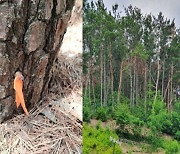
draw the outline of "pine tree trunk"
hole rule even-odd
[[[155,89],[155,94],[153,104],[153,112],[154,110],[154,106],[157,98],[158,92],[159,76],[160,76],[160,61],[159,59],[157,63],[157,67],[158,71],[157,69],[157,75]]]
[[[168,112],[171,113],[171,106],[173,99],[173,77],[174,67],[172,62],[171,67],[171,73],[170,86],[170,98],[168,108]]]
[[[144,77],[144,109],[146,115],[147,112],[147,66],[145,63]]]
[[[136,98],[136,106],[138,106],[138,103],[139,99],[138,101],[139,97],[139,79],[137,65],[135,68],[135,75],[136,81],[135,86],[136,84],[135,89],[135,93],[136,95],[135,94]],[[134,63],[137,63],[137,59],[136,62]]]
[[[90,74],[89,74],[88,87],[88,94],[89,102],[91,105],[91,87]]]
[[[165,69],[165,60],[163,60],[162,69],[162,90],[161,91],[163,97],[164,91],[164,83]]]
[[[123,60],[120,64],[120,71],[119,80],[118,93],[117,103],[121,102],[120,101],[120,98],[122,85],[123,69]]]
[[[24,79],[24,89],[23,87],[24,96],[27,107],[30,107],[39,102],[40,99],[48,93],[48,87],[50,80],[52,76],[51,69],[57,54],[61,45],[62,40],[67,27],[68,22],[70,18],[72,8],[74,4],[74,0],[56,0],[48,1],[38,0],[34,1],[30,0],[25,0],[23,1],[1,1],[0,4],[0,104],[1,108],[0,121],[1,122],[5,119],[12,116],[13,112],[15,109],[14,94],[13,85],[14,75],[17,70],[23,73]]]
[[[84,90],[84,96],[87,97],[88,84],[88,79],[89,81],[88,77],[88,74],[86,75],[87,77],[85,80],[85,86],[83,90]],[[88,69],[88,71],[89,71],[89,70]]]
[[[102,49],[100,48],[101,49],[100,52],[100,61],[101,65],[100,63],[101,73],[101,78],[100,76],[101,84],[101,100],[100,98],[101,102],[101,108],[103,105],[103,60],[102,53]]]
[[[93,97],[93,101],[95,104],[95,110],[97,106],[96,102],[97,104],[96,100],[94,87],[94,83],[92,81],[92,89]]]
[[[112,111],[114,108],[114,95],[113,97],[114,89],[114,84],[113,71],[112,57],[112,47],[110,43],[110,53],[109,51],[110,56],[109,54],[110,60],[110,74],[111,78],[110,76],[111,80],[111,90],[112,104]]]
[[[103,59],[104,73],[104,106],[107,106],[107,100],[106,87],[107,86],[106,83],[107,85],[106,80],[106,62],[105,55],[105,51],[103,48],[103,53],[104,59]]]
[[[135,95],[136,81],[136,70],[135,72],[136,68],[136,59],[133,59],[133,85],[132,98],[132,108],[134,111],[135,99]]]
[[[132,65],[131,67],[132,63],[130,58],[130,75],[129,73],[130,77],[130,105],[132,111],[133,109],[133,83],[132,70]]]
[[[152,82],[152,78],[151,80],[152,77],[151,76],[152,72],[151,74],[151,69],[152,65],[150,63],[149,70],[149,77],[148,81],[150,85]],[[148,86],[148,91],[151,91],[151,86]],[[151,96],[149,93],[148,98],[150,101]]]
[[[84,92],[84,96],[87,97],[88,87],[89,79],[90,75],[89,77],[90,71],[90,65],[88,61],[88,68],[87,69],[88,71],[86,75],[85,84]]]
[[[169,102],[168,101],[168,97],[167,93],[169,88],[170,80],[170,72],[169,74],[168,81],[164,94],[163,101]]]

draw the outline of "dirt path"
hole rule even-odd
[[[115,130],[116,126],[115,120],[107,120],[107,122],[102,122],[101,120],[100,124],[101,122],[101,127],[105,129],[108,128],[111,130]],[[94,127],[95,128],[99,122],[99,120],[95,119],[91,119],[90,121],[90,125]]]

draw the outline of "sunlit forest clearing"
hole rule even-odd
[[[165,153],[169,154],[180,153],[180,74],[180,30],[176,26],[174,20],[167,19],[161,11],[157,16],[150,14],[143,14],[140,8],[132,6],[125,8],[125,16],[121,16],[118,10],[118,4],[112,5],[112,12],[108,11],[102,0],[98,0],[100,1],[88,3],[88,1],[83,1],[83,75],[83,118],[84,122],[83,135],[83,153],[105,153],[109,154],[114,153]],[[111,137],[118,142],[116,144],[110,139]]]

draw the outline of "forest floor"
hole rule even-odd
[[[148,154],[147,150],[149,150],[146,148],[150,147],[150,145],[146,143],[133,141],[126,139],[122,138],[124,139],[120,140],[121,142],[121,146],[123,154],[127,154],[131,152],[133,154]],[[117,127],[115,120],[109,119],[105,122],[103,122],[96,119],[91,119],[89,125],[95,128],[96,128],[96,127],[99,123],[100,122],[100,126],[104,129],[108,128],[112,131],[114,131]],[[158,152],[153,152],[153,154],[165,154],[165,151],[162,149],[158,149]],[[167,138],[170,139],[170,136],[164,135],[163,137],[167,139]]]
[[[82,4],[81,0],[76,0],[75,7],[72,14],[67,30],[66,34],[64,36],[63,43],[59,52],[58,58],[60,62],[59,65],[59,69],[62,72],[57,72],[55,73],[60,74],[68,79],[68,84],[73,84],[72,88],[70,87],[66,87],[63,89],[68,91],[63,93],[63,95],[56,96],[54,92],[50,93],[46,98],[42,100],[38,106],[34,106],[29,112],[30,114],[28,117],[23,114],[19,115],[15,115],[12,119],[8,120],[0,125],[0,153],[7,154],[5,153],[14,154],[28,154],[30,153],[37,154],[44,153],[42,154],[51,153],[73,153],[78,154],[82,153],[82,89],[81,84],[82,58]],[[75,74],[78,81],[75,82],[71,80],[73,74]],[[61,82],[66,82],[67,80],[62,79]],[[57,87],[57,89],[61,89],[63,87]],[[80,85],[76,86],[77,82]]]
[[[63,60],[67,62],[73,67],[77,70],[77,68],[80,72],[79,76],[81,81],[82,65],[82,1],[80,0],[76,0],[75,7],[73,10],[71,18],[66,32],[64,36],[62,45],[60,49],[58,57],[61,62]],[[82,121],[82,87],[74,89],[73,89],[68,97],[64,101],[66,105],[64,105],[64,109],[66,110],[76,117],[80,120]],[[70,102],[72,102],[67,105],[67,99],[69,103]],[[73,110],[70,109],[74,108],[73,109]]]

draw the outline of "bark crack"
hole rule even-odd
[[[55,33],[55,27],[52,25],[57,25],[55,24],[56,22],[56,18],[55,18],[57,14],[56,13],[57,0],[53,0],[53,8],[51,12],[51,17],[49,21],[49,25],[45,28],[50,28],[48,32],[48,34],[46,38],[47,38],[45,42],[45,45],[43,49],[46,52],[44,53],[49,53],[48,64],[46,67],[45,75],[43,81],[43,85],[39,100],[42,98],[43,93],[45,93],[45,89],[48,85],[47,84],[50,79],[50,74],[51,76],[50,71],[52,64],[53,66],[53,61],[56,54],[52,51],[48,51],[51,50],[52,50],[53,47],[54,37],[53,37]]]

